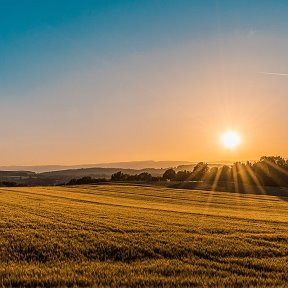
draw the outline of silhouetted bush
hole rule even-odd
[[[67,184],[68,185],[77,185],[90,184],[94,184],[102,182],[106,182],[108,181],[104,178],[93,178],[89,176],[85,176],[87,177],[83,177],[79,179],[75,179],[75,178],[70,180]]]

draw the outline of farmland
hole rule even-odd
[[[288,198],[275,196],[193,190],[188,190],[130,185],[95,185],[93,186],[0,188],[0,286],[9,287],[65,286],[126,287],[274,287],[288,287]]]

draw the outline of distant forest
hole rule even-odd
[[[231,166],[225,165],[221,167],[209,167],[208,163],[201,162],[196,165],[192,171],[183,170],[176,173],[173,169],[167,169],[163,175],[163,178],[171,181],[202,181],[211,183],[224,182],[242,183],[260,186],[288,186],[288,161],[278,155],[277,157],[271,156],[272,157],[262,156],[260,160],[254,163],[248,162],[245,163],[237,162]]]
[[[114,168],[101,168],[73,169],[61,171],[55,171],[44,173],[37,173],[26,171],[0,171],[0,186],[4,187],[23,186],[43,186],[66,185],[94,184],[107,182],[112,183],[150,183],[153,185],[161,185],[178,188],[215,190],[236,191],[245,186],[250,185],[261,187],[267,186],[278,187],[288,187],[288,160],[278,156],[262,156],[259,161],[242,163],[238,161],[232,165],[222,165],[214,166],[204,162],[200,162],[194,166],[179,166],[174,168],[164,169],[142,169],[142,170]]]
[[[279,156],[262,156],[260,160],[253,163],[249,162],[244,163],[240,162],[236,162],[232,166],[224,165],[221,167],[209,167],[208,163],[202,162],[197,163],[192,171],[185,170],[175,171],[176,169],[171,168],[166,170],[162,176],[153,176],[147,172],[143,172],[139,174],[133,175],[126,174],[120,171],[112,175],[110,181],[115,182],[158,182],[162,181],[173,182],[201,182],[216,185],[219,183],[234,183],[235,185],[246,184],[260,186],[267,186],[288,187],[288,161]],[[70,185],[97,183],[107,181],[106,179],[94,179],[90,177],[84,177],[80,179],[73,179],[67,183]]]

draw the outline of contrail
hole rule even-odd
[[[283,73],[269,72],[261,72],[259,73],[267,75],[282,76],[288,76],[288,73]]]

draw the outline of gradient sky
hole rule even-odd
[[[288,158],[288,53],[288,1],[238,0],[205,1],[199,0],[126,0],[117,1],[103,0],[51,0],[47,1],[31,0],[0,0],[0,165],[76,164],[140,160],[186,160],[190,161],[247,160],[257,159],[263,155],[280,155]],[[229,151],[220,146],[219,136],[228,129],[234,129],[242,135],[242,145],[234,151]]]

